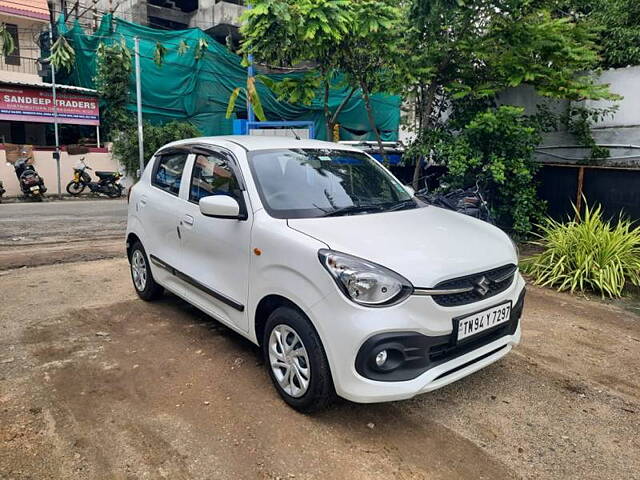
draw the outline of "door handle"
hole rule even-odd
[[[144,196],[141,196],[140,201],[139,200],[140,205],[144,207],[147,203],[147,199],[146,195],[142,195]]]
[[[184,215],[182,220],[184,224],[191,226],[194,224],[194,218],[190,215]]]

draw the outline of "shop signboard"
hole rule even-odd
[[[54,112],[53,95],[51,89],[0,85],[0,120],[47,123],[54,123]],[[57,113],[57,121],[61,124],[90,125],[100,125],[98,97],[72,92],[64,92],[58,89],[56,93]]]

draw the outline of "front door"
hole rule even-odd
[[[186,295],[189,300],[218,319],[243,332],[249,331],[246,313],[246,305],[248,294],[248,279],[250,256],[250,241],[252,222],[252,215],[249,211],[246,220],[215,218],[205,216],[201,214],[198,203],[201,198],[213,195],[227,195],[237,200],[240,206],[241,213],[247,213],[247,198],[235,158],[224,149],[195,154],[191,163],[189,184],[184,186],[188,189],[188,198],[181,202],[182,209],[180,213],[179,223],[182,239],[182,252],[179,269],[184,273],[189,286]]]

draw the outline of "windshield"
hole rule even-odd
[[[249,154],[249,163],[263,204],[270,215],[276,218],[302,218],[370,213],[399,208],[414,208],[416,204],[400,182],[384,170],[375,160],[360,152],[325,149],[279,149],[254,151]]]

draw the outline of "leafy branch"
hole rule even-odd
[[[256,88],[256,78],[251,76],[247,78],[247,82],[246,87],[238,87],[233,90],[230,96],[226,112],[226,117],[228,120],[232,116],[237,100],[242,92],[251,105],[256,117],[261,121],[267,121],[259,95]]]

